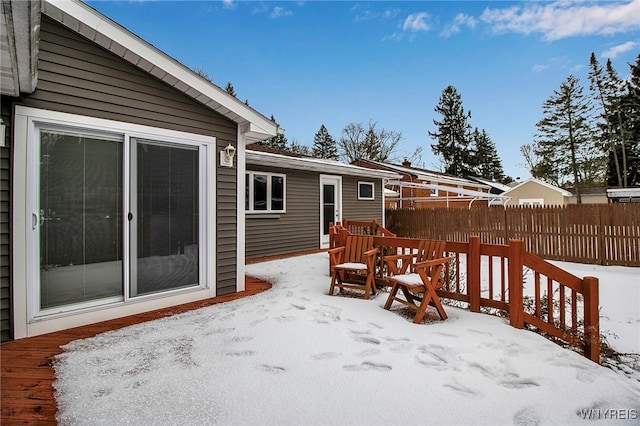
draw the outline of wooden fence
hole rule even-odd
[[[386,210],[386,228],[399,236],[415,238],[435,239],[466,243],[471,235],[478,235],[484,244],[506,244],[512,239],[522,240],[527,251],[545,259],[573,262],[605,265],[640,266],[640,204],[626,203],[595,205],[572,205],[561,207],[475,207],[468,209],[433,208],[410,210]]]
[[[466,243],[446,241],[445,251],[453,258],[444,273],[444,286],[437,291],[440,297],[466,303],[471,312],[481,312],[492,309],[502,312],[509,317],[510,324],[515,328],[533,327],[553,337],[580,349],[586,357],[596,362],[600,361],[600,349],[598,279],[594,277],[577,277],[537,256],[525,251],[523,241],[510,239],[508,245],[482,244],[478,236],[471,236]],[[345,232],[349,233],[373,235],[374,245],[380,249],[379,284],[385,285],[384,253],[408,253],[418,247],[419,239],[390,236],[388,231],[381,232],[379,225],[371,227],[372,222],[348,222],[348,229],[337,225],[330,234],[332,247],[339,246],[344,242]],[[529,293],[524,292],[525,283]]]

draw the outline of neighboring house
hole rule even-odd
[[[363,168],[335,161],[307,157],[262,147],[258,144],[249,146],[246,152],[246,194],[245,199],[246,225],[246,257],[251,258],[325,248],[329,245],[329,224],[338,222],[345,218],[354,221],[369,221],[375,219],[384,226],[385,213],[384,184],[386,180],[400,178],[397,173]]]
[[[407,208],[412,209],[438,207],[456,207],[467,208],[473,205],[486,205],[502,199],[502,195],[491,192],[492,187],[485,183],[418,168],[412,167],[410,162],[405,160],[401,166],[370,160],[356,160],[352,164],[367,168],[390,171],[401,175],[401,179],[387,182],[387,188],[394,191],[399,195],[395,198],[388,198],[387,203],[388,208]]]
[[[619,188],[615,189],[607,189],[607,197],[610,203],[640,203],[640,188]]]
[[[1,177],[1,310],[2,340],[17,339],[244,290],[244,219],[245,145],[275,136],[279,131],[275,123],[80,1],[41,1],[2,0],[1,113],[4,140],[0,141]]]
[[[569,203],[569,199],[572,195],[570,192],[537,179],[533,178],[529,178],[521,183],[506,191],[502,195],[509,198],[503,203],[508,206],[562,206]]]

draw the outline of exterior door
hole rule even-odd
[[[321,248],[327,248],[329,245],[329,227],[330,223],[335,223],[342,220],[342,181],[340,176],[331,176],[321,175],[320,180],[320,234]]]

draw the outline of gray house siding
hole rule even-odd
[[[307,171],[247,164],[247,170],[286,174],[286,213],[278,214],[246,214],[246,258],[252,258],[320,249],[320,173]],[[354,221],[375,219],[382,224],[382,181],[378,178],[373,178],[342,175],[342,209],[343,217]],[[374,183],[374,200],[357,200],[357,186],[359,181]]]
[[[10,143],[11,125],[11,113],[10,104],[5,97],[2,101],[0,109],[0,116],[6,127],[4,146],[0,148],[0,340],[2,342],[13,339],[13,333],[11,309],[11,280],[10,276],[11,262],[11,233],[10,235],[11,223],[10,205],[11,195],[11,156]]]
[[[43,15],[40,33],[37,91],[22,99],[19,104],[26,106],[168,129],[216,137],[219,150],[230,143],[237,146],[237,124],[207,108],[168,85]],[[218,280],[216,286],[218,294],[233,292],[236,288],[236,237],[237,233],[236,212],[237,183],[235,178],[236,168],[218,168],[216,175],[217,212],[218,216],[216,248]]]
[[[319,208],[319,173],[280,168],[267,167],[248,164],[247,171],[259,171],[286,174],[286,213],[280,214],[246,214],[245,234],[246,242],[246,258],[253,258],[316,249],[320,247],[319,232],[320,213]]]
[[[382,183],[381,179],[358,176],[343,176],[342,181],[343,203],[343,217],[349,220],[358,221],[370,221],[374,219],[381,223],[383,218]],[[374,200],[358,200],[358,182],[370,182],[374,184]]]

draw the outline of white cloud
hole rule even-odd
[[[430,18],[429,14],[425,12],[420,12],[413,14],[409,15],[405,20],[402,28],[403,30],[416,31],[426,31],[430,30],[430,26],[427,22]]]
[[[601,57],[606,58],[614,59],[621,54],[630,50],[634,49],[640,43],[633,41],[629,41],[622,44],[612,47],[601,54]]]
[[[451,36],[460,32],[462,25],[472,29],[477,25],[477,20],[472,16],[461,13],[459,13],[451,24],[447,25],[444,29],[440,34],[442,36],[447,38]]]
[[[503,9],[486,9],[480,18],[484,22],[492,25],[495,32],[510,32],[526,34],[539,33],[546,39],[551,41],[574,36],[603,35],[628,32],[640,29],[640,0],[634,0],[623,3],[587,3],[571,0],[561,1],[550,3],[531,3],[524,6],[516,6]]]
[[[537,64],[532,67],[532,71],[536,73],[542,72],[551,66],[548,64],[545,65],[541,64]]]
[[[223,7],[227,9],[231,9],[235,8],[236,4],[235,4],[234,0],[222,0],[223,6]]]
[[[270,14],[270,18],[275,19],[287,16],[289,16],[293,15],[293,11],[284,8],[279,6],[275,6],[277,7],[274,7]]]

